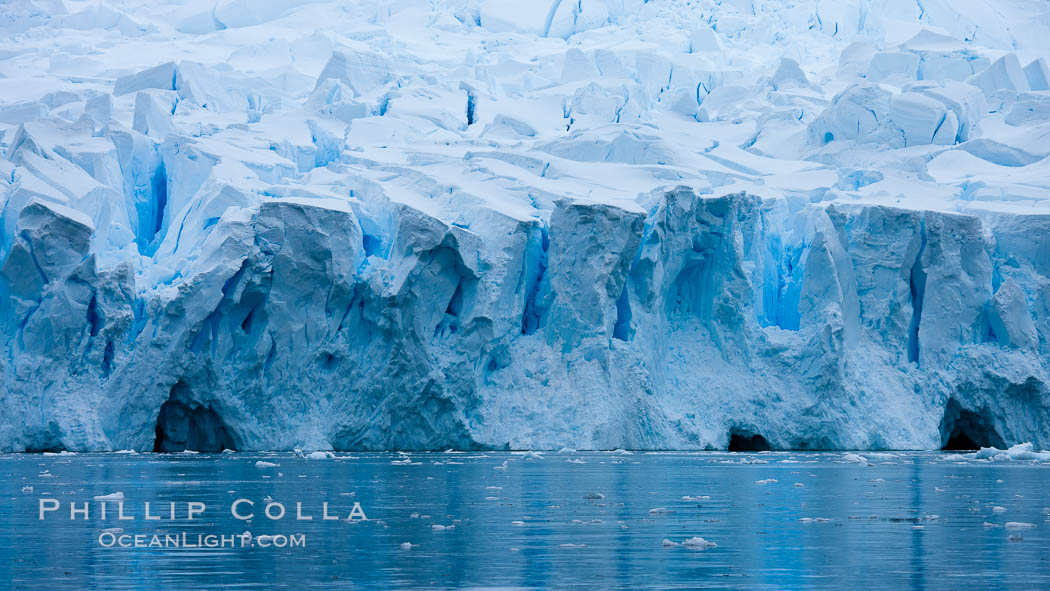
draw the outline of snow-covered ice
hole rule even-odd
[[[951,442],[1002,448],[1025,441],[1050,447],[1047,354],[1050,350],[1050,8],[1044,0],[817,1],[612,0],[516,2],[497,0],[307,2],[8,0],[0,22],[0,111],[0,446],[2,450],[512,449],[727,448],[733,435],[778,449],[935,449]]]
[[[705,539],[701,537],[693,537],[683,540],[682,546],[692,549],[701,550],[709,549],[717,547],[717,543]]]

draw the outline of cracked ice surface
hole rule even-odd
[[[982,445],[1050,444],[1047,361],[1050,332],[1050,11],[1042,0],[922,0],[769,1],[497,0],[86,2],[67,0],[8,0],[0,17],[0,343],[0,450],[463,448],[726,448],[733,434],[779,448],[939,448],[950,439]]]

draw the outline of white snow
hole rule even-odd
[[[718,0],[447,1],[374,0],[279,2],[244,0],[100,3],[15,1],[0,19],[0,365],[0,449],[132,450],[453,449],[552,449],[726,449],[733,429],[750,428],[774,449],[939,449],[959,424],[987,446],[1032,441],[1033,448],[979,458],[1050,460],[1046,399],[1050,335],[1050,272],[1043,238],[1050,232],[1050,9],[1044,0],[924,0],[920,5],[884,0],[722,2]]]

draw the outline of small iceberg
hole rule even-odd
[[[717,543],[706,540],[701,537],[692,537],[682,541],[682,546],[695,550],[705,550],[717,547]]]
[[[965,457],[974,459],[987,460],[995,462],[1014,461],[1030,461],[1035,460],[1046,461],[1050,461],[1050,452],[1040,451],[1035,450],[1033,445],[1030,441],[1012,446],[1006,450],[1002,450],[992,447],[985,447],[972,454],[964,454]]]
[[[102,495],[97,495],[93,497],[93,500],[100,501],[124,501],[125,498],[123,492],[119,491],[113,493]]]

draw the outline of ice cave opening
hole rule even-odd
[[[954,399],[950,399],[945,408],[945,413],[940,426],[942,450],[955,451],[970,451],[977,450],[983,447],[994,447],[1002,449],[1007,447],[990,419],[985,413],[975,412],[964,408]]]
[[[766,439],[761,435],[740,431],[734,431],[730,433],[730,439],[728,451],[733,452],[751,452],[770,451],[771,447]]]
[[[173,387],[171,397],[160,407],[155,433],[154,452],[165,452],[194,451],[209,453],[217,453],[226,450],[237,450],[230,431],[218,413],[210,407],[192,403],[188,404],[178,397],[180,383]]]

